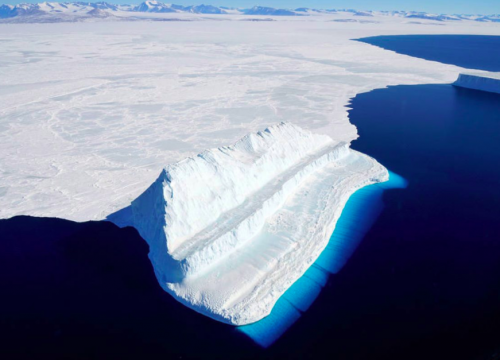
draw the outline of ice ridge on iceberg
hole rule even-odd
[[[389,179],[387,170],[371,158],[350,149],[348,144],[334,141],[330,137],[311,133],[291,124],[282,123],[255,134],[249,134],[231,146],[210,150],[166,167],[155,182],[132,203],[133,224],[150,246],[150,258],[161,286],[184,304],[217,320],[237,325],[253,323],[268,315],[278,299],[312,264],[326,246],[344,205],[351,194],[361,187]]]

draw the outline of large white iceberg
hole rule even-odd
[[[388,179],[388,171],[372,158],[351,149],[347,143],[333,141],[330,137],[311,133],[291,124],[282,123],[255,134],[249,134],[231,146],[208,150],[196,156],[166,167],[155,182],[132,203],[133,223],[150,247],[150,258],[161,286],[181,302],[201,313],[223,322],[239,325],[255,322],[268,315],[279,297],[313,264],[327,244],[343,208],[350,195],[361,187]]]

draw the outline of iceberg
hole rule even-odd
[[[133,225],[150,246],[150,258],[160,285],[180,302],[201,313],[219,321],[235,325],[251,324],[267,316],[280,297],[309,269],[326,247],[344,206],[351,195],[362,187],[389,180],[388,171],[374,159],[351,149],[348,143],[336,141],[325,135],[315,134],[288,123],[282,123],[255,134],[249,134],[231,146],[209,150],[166,167],[154,183],[131,204]]]
[[[490,72],[471,72],[469,73],[460,73],[458,79],[452,84],[459,87],[477,90],[495,93],[500,94],[500,73]]]

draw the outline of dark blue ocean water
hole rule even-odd
[[[451,64],[471,69],[477,69],[491,71],[500,71],[500,36],[470,35],[392,35],[390,36],[379,36],[363,38],[357,40],[399,53],[429,60],[437,61],[442,63]]]
[[[200,315],[178,303],[159,287],[147,256],[148,247],[133,228],[120,229],[108,222],[76,223],[64,220],[21,217],[0,221],[0,358],[136,359],[141,358],[269,358],[404,359],[489,359],[500,347],[500,121],[500,96],[446,85],[398,86],[359,95],[352,102],[351,120],[358,128],[361,136],[352,146],[374,157],[391,170],[408,180],[408,188],[384,191],[380,216],[349,261],[339,273],[327,279],[317,298],[288,331],[269,348],[263,349],[241,332]]]
[[[351,120],[359,129],[360,139],[353,143],[354,148],[372,155],[389,168],[407,179],[410,185],[403,191],[388,192],[385,197],[386,209],[345,269],[346,273],[363,257],[363,263],[357,271],[366,271],[367,266],[373,269],[357,286],[364,287],[365,296],[370,296],[371,304],[361,311],[359,325],[370,331],[377,331],[396,343],[394,347],[409,345],[424,358],[474,359],[500,345],[500,166],[500,95],[458,88],[448,85],[426,85],[422,86],[398,86],[359,95],[352,102]]]

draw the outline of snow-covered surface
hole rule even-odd
[[[133,224],[150,246],[150,257],[158,279],[163,288],[182,302],[196,310],[218,320],[238,325],[253,323],[268,315],[278,299],[315,261],[327,244],[342,210],[350,195],[363,186],[388,180],[388,171],[370,157],[349,149],[347,143],[335,141],[327,136],[314,134],[290,124],[282,123],[255,134],[249,134],[232,146],[209,150],[165,168],[157,180],[137,199],[132,202]]]
[[[347,143],[358,137],[356,128],[349,123],[347,112],[349,100],[357,94],[390,85],[453,82],[464,69],[402,55],[350,39],[378,35],[419,33],[500,34],[500,25],[495,23],[459,21],[437,26],[404,23],[408,19],[393,17],[368,17],[376,23],[342,23],[329,20],[345,15],[326,15],[318,16],[268,17],[277,21],[248,22],[235,20],[250,17],[245,15],[223,15],[228,21],[211,20],[178,22],[114,22],[35,24],[0,24],[0,217],[5,218],[20,214],[57,217],[79,221],[104,219],[110,214],[127,206],[153,183],[164,166],[209,149],[233,143],[244,135],[284,121]],[[196,14],[184,14],[188,17],[201,16]]]
[[[461,73],[458,78],[454,83],[455,86],[484,91],[496,93],[500,94],[500,73],[496,72],[468,72],[464,73]]]

